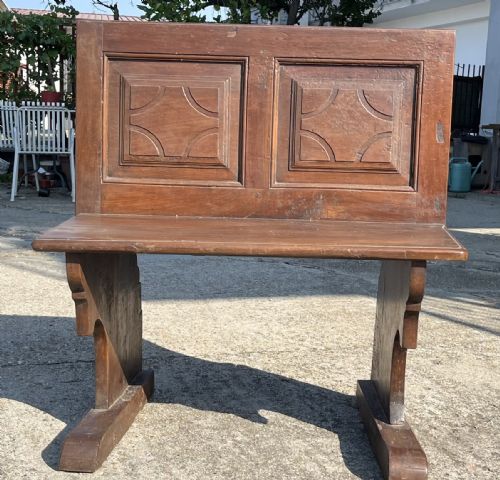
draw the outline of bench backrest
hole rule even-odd
[[[454,33],[449,31],[398,30],[316,27],[254,26],[108,22],[78,22],[77,117],[77,213],[109,213],[360,220],[444,223],[445,217],[453,67]]]

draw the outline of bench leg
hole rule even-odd
[[[76,308],[77,335],[93,335],[95,348],[96,396],[95,406],[69,434],[63,444],[59,466],[60,470],[79,472],[93,472],[100,466],[127,430],[152,393],[154,381],[152,371],[142,371],[142,318],[139,273],[136,254],[100,253],[68,253],[66,259],[68,280]]]
[[[358,381],[357,390],[357,398],[361,416],[367,430],[371,444],[385,478],[392,480],[418,480],[427,479],[427,459],[411,428],[404,418],[404,392],[406,355],[407,349],[416,349],[419,310],[424,293],[425,281],[426,263],[422,261],[384,261],[381,268],[378,291],[371,380]]]

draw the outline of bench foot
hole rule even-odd
[[[142,372],[134,381],[134,385],[129,385],[111,407],[107,409],[91,409],[82,420],[68,435],[64,441],[60,458],[59,469],[64,471],[75,472],[94,472],[100,467],[131,425],[135,418],[152,394],[154,386],[154,375],[152,370]]]
[[[96,387],[95,406],[72,431],[64,442],[60,459],[60,470],[80,472],[93,472],[100,466],[125,433],[152,393],[154,381],[153,371],[142,371],[142,326],[141,293],[136,254],[106,253],[67,253],[67,275],[76,309],[77,334],[94,336]]]
[[[410,426],[406,421],[393,425],[388,422],[373,381],[358,381],[356,395],[361,417],[366,428],[371,445],[385,478],[391,480],[427,480],[428,466],[426,456]]]

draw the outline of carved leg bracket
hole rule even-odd
[[[77,331],[79,335],[93,335],[96,355],[96,405],[70,433],[64,441],[59,466],[61,470],[79,472],[93,472],[100,466],[131,425],[134,419],[153,392],[154,380],[153,371],[142,371],[142,318],[139,273],[135,254],[67,254],[67,276],[76,306]]]
[[[421,261],[383,261],[380,275],[378,293],[371,380],[358,382],[357,397],[361,416],[366,428],[375,454],[385,478],[392,480],[427,480],[427,462],[425,454],[408,424],[404,419],[404,396],[406,355],[407,349],[416,349],[418,322],[421,302],[424,296],[426,263]]]

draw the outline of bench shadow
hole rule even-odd
[[[144,341],[144,368],[154,368],[156,388],[151,402],[182,405],[199,410],[235,415],[247,421],[266,424],[265,411],[276,412],[331,432],[338,436],[342,458],[347,468],[359,478],[367,480],[382,478],[371,450],[352,396],[276,374],[242,365],[214,362],[182,354]],[[0,343],[1,364],[6,368],[0,384],[0,395],[32,406],[64,422],[66,426],[42,452],[42,458],[52,469],[57,469],[60,448],[65,437],[92,405],[94,400],[93,355],[92,339],[76,337],[73,318],[0,315],[0,327],[5,334]],[[59,348],[61,340],[65,349]],[[54,341],[54,334],[61,338]]]

